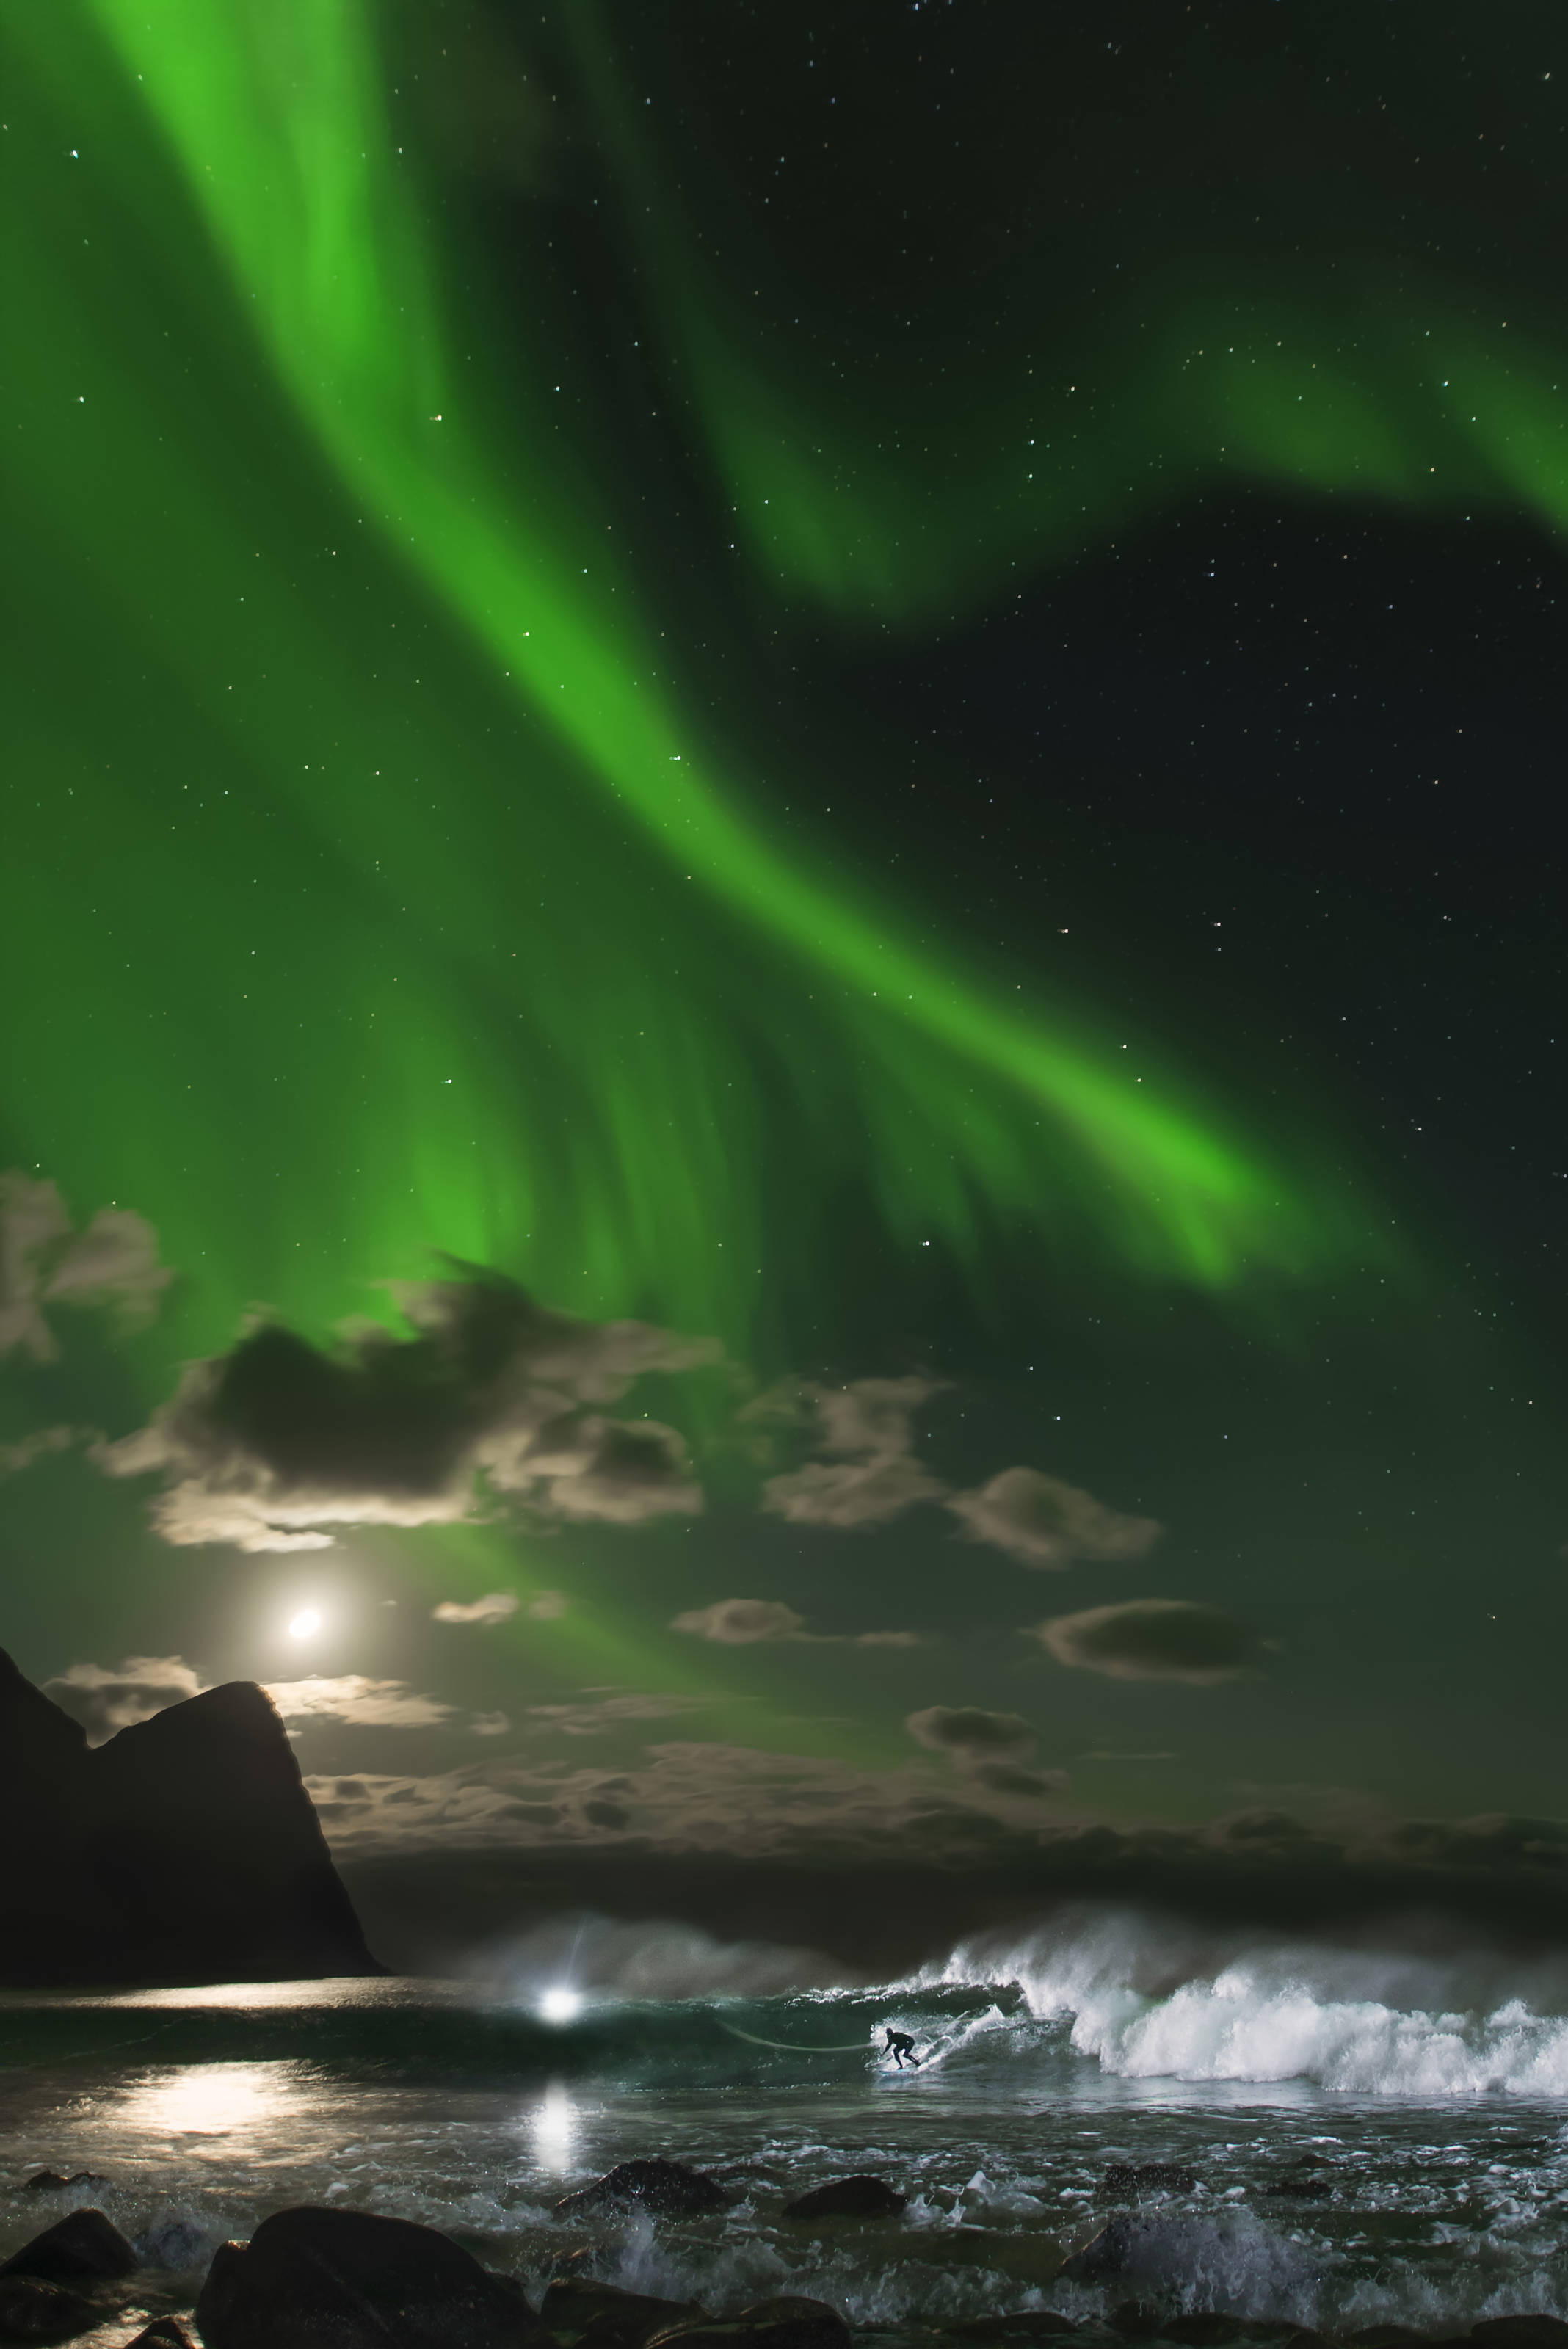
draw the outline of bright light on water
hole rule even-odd
[[[568,2167],[576,2128],[576,2109],[561,2083],[552,2083],[530,2119],[535,2158],[545,2170],[554,2172]]]
[[[541,2018],[552,2023],[564,2024],[575,2020],[581,2011],[584,2002],[581,1993],[566,1986],[556,1986],[545,1991],[539,2002],[538,2011]]]
[[[296,1639],[305,1639],[312,1636],[321,1629],[322,1617],[317,1609],[306,1609],[296,1615],[290,1621],[288,1627],[291,1635]]]

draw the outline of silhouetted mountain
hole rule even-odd
[[[320,1977],[379,1971],[334,1867],[280,1718],[254,1683],[232,1682],[179,1703],[90,1750],[83,1728],[30,1683],[0,1650],[0,1982],[10,1986],[166,1983]]]

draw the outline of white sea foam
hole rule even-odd
[[[1072,2049],[1120,2078],[1267,2084],[1295,2080],[1355,2094],[1426,2097],[1501,2093],[1526,2097],[1568,2096],[1568,1982],[1559,1968],[1518,1969],[1487,1955],[1434,1956],[1259,1940],[1225,1941],[1136,1915],[1078,1912],[1012,1942],[972,1943],[919,1978],[919,1988],[1017,1984],[1032,2021],[1064,2023]]]

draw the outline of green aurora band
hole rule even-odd
[[[420,152],[395,98],[410,19],[351,0],[15,0],[3,12],[12,112],[6,307],[13,323],[10,460],[17,574],[27,579],[12,869],[27,876],[0,943],[5,1000],[38,1006],[4,1032],[4,1134],[12,1159],[57,1175],[80,1209],[113,1196],[149,1214],[185,1281],[144,1362],[158,1393],[174,1358],[224,1343],[252,1298],[318,1331],[434,1247],[515,1273],[569,1310],[651,1313],[764,1356],[783,1342],[766,1300],[785,1222],[805,1235],[855,1185],[895,1243],[932,1241],[973,1272],[1010,1231],[1096,1256],[1136,1282],[1272,1292],[1396,1261],[1388,1222],[1324,1145],[1316,1163],[1161,1050],[897,901],[784,812],[819,792],[718,696],[645,519],[614,390],[596,382],[544,208],[503,303],[434,152]],[[1289,489],[1453,507],[1503,500],[1562,516],[1561,408],[1549,360],[1518,319],[1492,329],[1378,259],[1303,270],[1287,300],[1240,254],[1147,251],[1135,284],[1043,324],[1043,262],[1016,267],[986,348],[919,321],[922,369],[887,331],[831,367],[801,354],[778,302],[737,299],[764,264],[693,235],[672,166],[631,102],[635,68],[586,7],[552,18],[641,267],[635,382],[680,379],[681,416],[735,525],[758,628],[819,607],[846,627],[918,635],[1226,473]]]

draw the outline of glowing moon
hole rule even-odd
[[[322,1619],[318,1610],[306,1609],[296,1615],[289,1622],[288,1630],[295,1639],[305,1639],[313,1635],[320,1629]]]
[[[573,2021],[582,2010],[583,1999],[579,1992],[564,1985],[547,1989],[540,1998],[538,2012],[543,2019],[553,2023],[563,2024]]]

